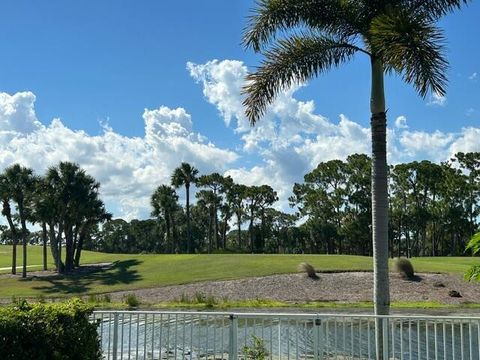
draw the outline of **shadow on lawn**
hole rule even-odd
[[[38,278],[30,278],[23,281],[32,281],[44,283],[49,283],[39,286],[33,286],[33,288],[47,294],[52,295],[56,294],[60,295],[69,294],[81,294],[86,292],[98,285],[107,285],[130,284],[142,279],[137,270],[131,268],[142,263],[142,261],[136,260],[115,261],[108,269],[99,268],[88,273],[63,275],[55,275]]]

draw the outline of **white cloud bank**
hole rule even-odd
[[[149,216],[149,197],[154,188],[163,182],[168,182],[172,170],[182,161],[189,161],[204,172],[216,170],[225,171],[229,165],[236,161],[238,156],[235,152],[225,149],[221,149],[210,143],[203,136],[192,132],[192,117],[182,108],[172,109],[165,107],[144,111],[145,133],[144,137],[131,137],[123,136],[106,126],[102,135],[92,136],[82,131],[77,131],[67,128],[59,119],[55,119],[47,126],[41,124],[36,117],[34,106],[36,96],[29,91],[12,95],[0,94],[0,167],[3,168],[13,163],[18,162],[35,169],[38,173],[42,173],[50,166],[62,161],[73,161],[78,163],[102,183],[102,195],[115,215],[130,218],[138,216]]]
[[[105,126],[102,135],[92,136],[80,130],[72,130],[55,118],[48,126],[38,120],[35,113],[35,95],[28,91],[11,95],[0,92],[0,170],[17,161],[40,172],[62,160],[77,162],[102,183],[102,194],[110,210],[117,216],[128,218],[149,216],[149,198],[153,189],[161,183],[168,183],[173,169],[182,161],[188,161],[200,169],[201,173],[216,171],[231,175],[236,181],[250,185],[267,183],[277,190],[281,200],[277,206],[286,210],[293,182],[302,181],[304,174],[312,169],[320,162],[338,158],[343,159],[354,153],[370,153],[370,129],[341,114],[336,122],[321,115],[316,111],[314,101],[301,101],[295,98],[296,88],[281,94],[268,110],[266,116],[252,129],[243,113],[241,88],[248,69],[241,61],[215,60],[202,64],[187,63],[187,68],[193,79],[201,85],[206,100],[217,108],[226,126],[231,127],[243,142],[243,150],[222,149],[209,142],[206,136],[193,132],[193,119],[185,108],[172,109],[164,106],[154,109],[144,109],[145,134],[141,137],[130,137],[119,134]],[[419,131],[408,127],[406,116],[398,116],[388,132],[388,149],[390,162],[394,163],[418,159],[445,160],[458,151],[480,151],[480,127],[464,127],[457,133]],[[251,153],[255,160],[252,165],[246,165]]]

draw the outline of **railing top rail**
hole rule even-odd
[[[468,315],[454,316],[418,315],[382,315],[366,314],[324,313],[286,313],[264,312],[226,312],[204,311],[149,311],[115,310],[99,310],[94,312],[94,314],[131,314],[182,315],[213,316],[223,316],[227,317],[246,318],[260,317],[265,318],[284,318],[301,319],[324,318],[346,318],[369,319],[382,319],[415,320],[469,320],[480,321],[480,316],[472,316]]]

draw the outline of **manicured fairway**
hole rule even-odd
[[[110,292],[120,290],[144,288],[209,280],[235,279],[248,277],[297,272],[298,264],[305,261],[311,263],[317,269],[323,271],[372,270],[372,261],[370,257],[337,255],[171,255],[137,255],[85,252],[82,257],[82,263],[111,262],[115,264],[108,270],[80,276],[60,277],[56,276],[46,277],[30,277],[25,280],[18,278],[3,277],[0,281],[0,298],[43,295],[51,297]],[[412,260],[417,272],[445,272],[463,274],[470,265],[480,262],[479,258],[461,257],[448,257],[444,258],[424,258]],[[42,264],[41,247],[29,246],[29,265]],[[11,248],[7,246],[0,246],[0,268],[9,267],[11,259]],[[20,247],[19,249],[18,265],[21,265]],[[29,271],[37,270],[41,268],[29,268]],[[0,272],[5,274],[9,272],[4,270]],[[48,263],[52,266],[51,258]]]

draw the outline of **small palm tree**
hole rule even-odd
[[[199,170],[187,163],[183,162],[180,166],[175,169],[172,175],[171,182],[173,187],[178,188],[181,186],[185,186],[186,196],[186,205],[187,227],[187,253],[191,252],[192,239],[191,238],[190,212],[190,188],[191,184],[195,184],[197,180],[198,171]]]
[[[372,146],[372,224],[374,259],[374,301],[376,314],[389,314],[388,251],[388,213],[386,135],[386,112],[384,92],[384,74],[389,71],[399,74],[408,84],[413,84],[420,96],[424,97],[431,91],[440,95],[445,95],[447,60],[444,55],[444,37],[441,29],[435,23],[443,16],[459,8],[470,0],[258,0],[256,9],[251,17],[243,38],[245,46],[263,54],[265,59],[257,70],[249,75],[244,89],[246,114],[253,126],[260,119],[279,92],[317,76],[352,59],[356,53],[370,58],[371,68],[371,98],[370,102]]]

